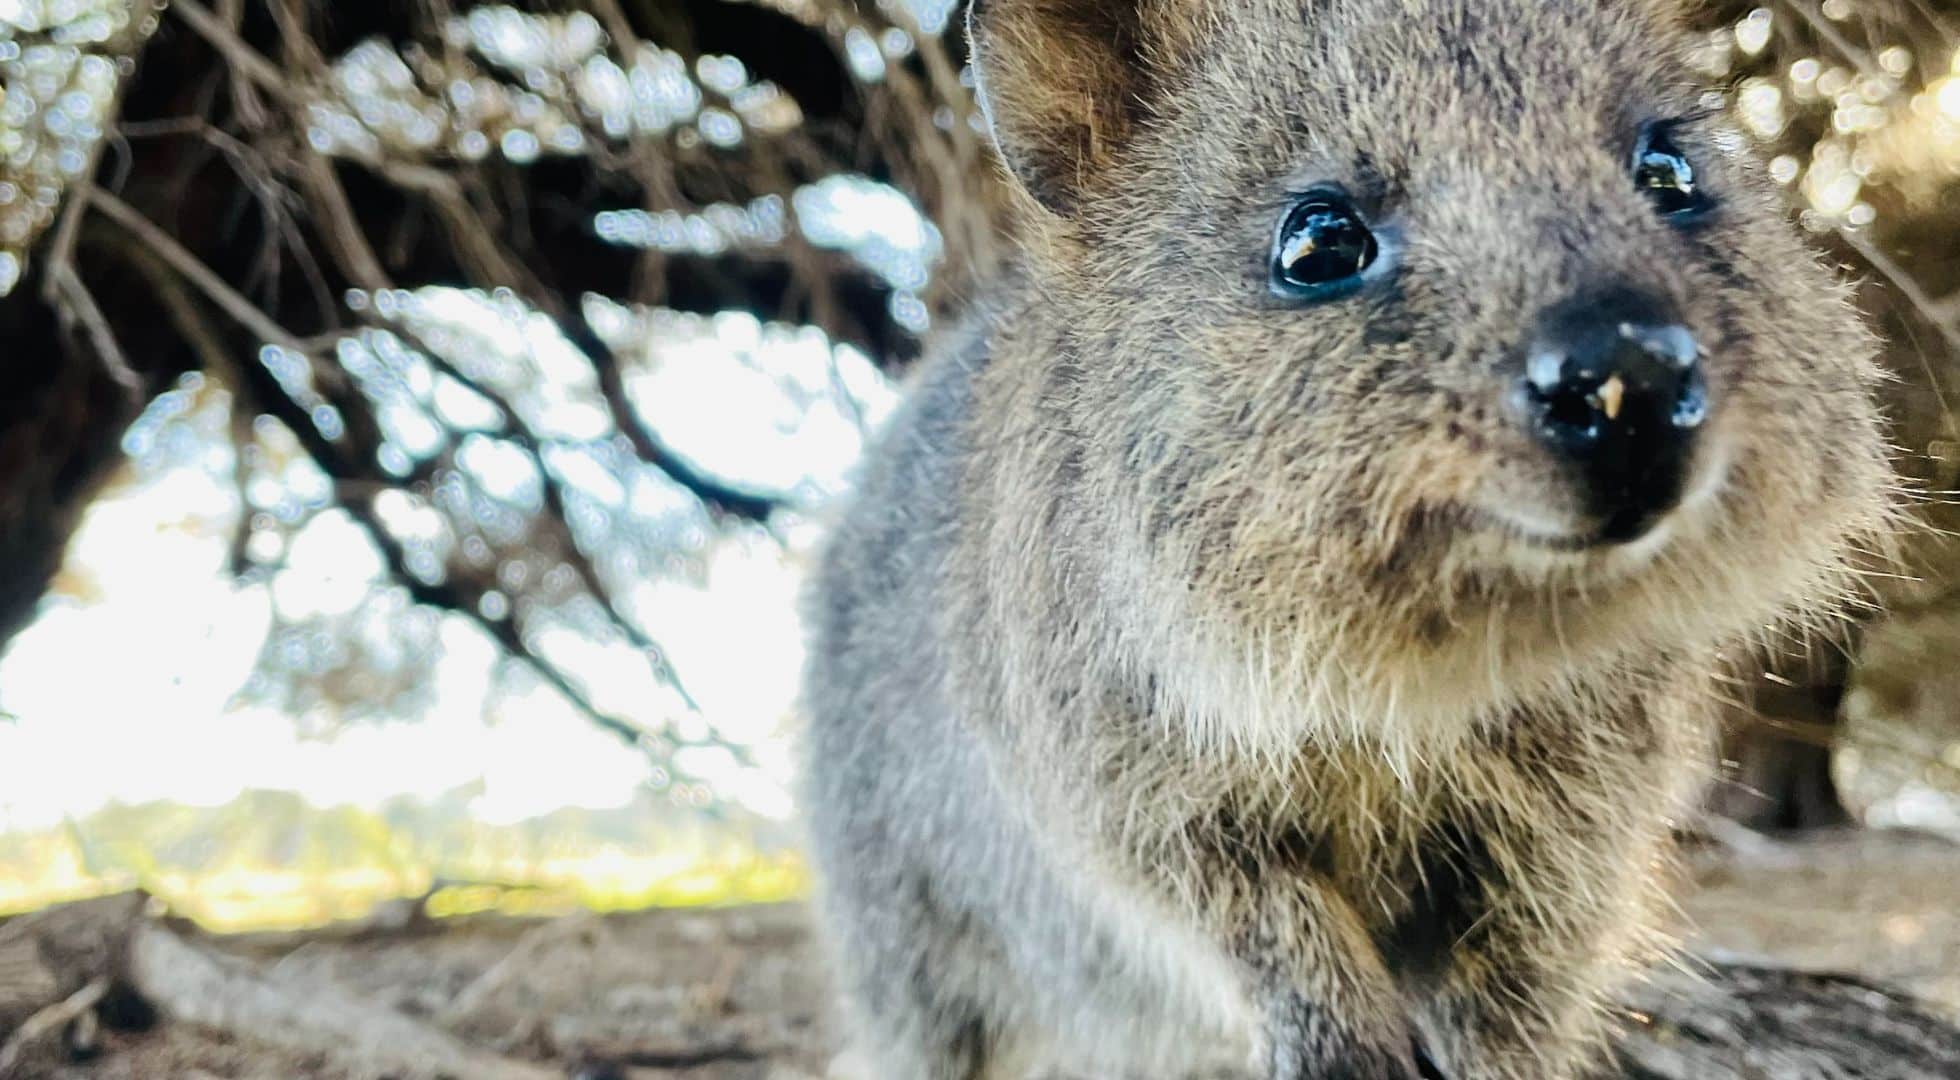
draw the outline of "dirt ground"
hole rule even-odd
[[[112,1023],[81,1022],[20,1047],[11,1076],[55,1080],[193,1080],[406,1075],[356,1045],[359,1024],[411,1022],[395,1049],[428,1035],[435,1055],[458,1054],[455,1076],[655,1080],[806,1080],[822,1076],[834,1044],[823,967],[799,905],[717,910],[663,911],[539,920],[484,917],[431,921],[401,909],[365,925],[303,934],[210,938],[178,932],[217,959],[211,970],[184,978],[178,1005],[153,1018],[142,1005],[97,1007]],[[1935,1014],[1960,1022],[1960,846],[1904,834],[1845,833],[1788,846],[1745,834],[1692,853],[1684,906],[1693,951],[1711,959],[1857,974],[1917,996]],[[226,1004],[234,979],[247,979],[245,1002]],[[259,998],[283,1000],[297,1012],[259,1007]]]
[[[682,1077],[692,1080],[790,1080],[821,1076],[831,1040],[823,1011],[828,995],[800,905],[776,905],[713,911],[661,911],[605,916],[576,916],[539,922],[492,917],[445,920],[432,927],[345,941],[317,940],[291,947],[274,939],[228,942],[233,952],[269,963],[285,983],[335,987],[367,1003],[393,1008],[457,1035],[467,1043],[515,1059],[555,1064],[557,1075],[588,1079]],[[98,1058],[48,1071],[51,1080],[271,1079],[275,1077],[370,1078],[378,1073],[346,1068],[318,1055],[281,1053],[275,1046],[192,1025],[163,1023],[146,1033],[108,1034]]]

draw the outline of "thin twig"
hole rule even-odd
[[[550,528],[561,549],[560,558],[575,571],[585,588],[603,606],[611,622],[638,649],[657,661],[665,678],[692,711],[700,712],[698,703],[670,664],[665,661],[666,651],[627,616],[593,562],[579,546],[570,528],[563,481],[548,463],[543,452],[547,441],[526,421],[514,404],[500,391],[467,374],[407,326],[389,322],[382,327],[420,352],[436,369],[492,403],[504,418],[504,438],[525,453],[538,471]]]
[[[218,150],[255,195],[268,226],[259,261],[276,274],[280,247],[271,236],[275,231],[285,237],[286,244],[315,295],[315,301],[323,319],[331,325],[339,326],[339,306],[332,296],[318,262],[299,231],[289,204],[297,200],[297,195],[277,178],[260,149],[207,122],[197,132],[203,140]]]
[[[337,501],[380,551],[392,577],[418,603],[454,612],[477,624],[509,653],[558,690],[591,721],[637,747],[658,733],[643,730],[602,712],[570,679],[532,650],[511,618],[494,619],[485,615],[477,602],[450,586],[427,583],[412,572],[405,546],[384,527],[373,507],[374,492],[336,485]],[[165,262],[159,250],[157,259],[137,259],[134,264],[149,276],[166,311],[189,342],[212,351],[219,372],[230,371],[237,382],[231,389],[248,404],[255,396],[259,405],[282,421],[317,465],[336,481],[364,479],[345,451],[320,433],[303,410],[282,395],[252,395],[251,388],[261,371],[231,363],[190,294],[158,264]],[[183,268],[172,262],[166,269],[183,275]],[[292,341],[292,335],[279,328],[277,337]],[[255,334],[259,329],[250,322],[240,320]]]
[[[427,195],[442,218],[466,270],[477,283],[487,288],[502,286],[514,289],[537,309],[557,320],[563,317],[564,304],[553,295],[527,266],[506,252],[454,176],[434,167],[383,159],[373,164],[383,176],[404,188]]]
[[[52,303],[59,281],[72,275],[63,272],[72,266],[81,220],[86,214],[93,177],[97,174],[100,157],[112,143],[127,152],[126,143],[122,142],[119,128],[111,128],[106,137],[96,141],[89,151],[86,163],[77,175],[92,182],[74,184],[47,250],[48,273],[44,283],[43,298]],[[125,96],[134,79],[130,77],[117,78],[115,88],[106,116],[120,116]],[[140,64],[143,53],[140,41],[132,47],[127,59],[133,64]],[[119,176],[115,184],[120,185],[125,177]]]
[[[21,1056],[30,1045],[58,1031],[95,1007],[106,995],[111,985],[110,977],[98,975],[62,1001],[46,1006],[30,1016],[16,1028],[0,1046],[0,1078],[10,1078]]]
[[[89,204],[91,184],[77,184],[70,193],[48,245],[46,257],[47,272],[43,285],[42,299],[50,303],[55,300],[66,270],[71,269],[81,221]]]
[[[245,42],[233,28],[208,9],[193,0],[172,0],[169,8],[196,33],[221,54],[233,67],[289,106],[302,109],[305,102],[290,76]]]
[[[334,165],[324,154],[309,153],[302,169],[302,180],[320,213],[318,223],[341,268],[357,286],[370,292],[377,292],[390,288],[391,283],[378,257],[366,238],[344,188],[334,170]]]
[[[1942,316],[1939,305],[1909,273],[1887,254],[1850,229],[1839,230],[1840,237],[1918,309],[1921,315],[1945,340],[1953,356],[1960,356],[1960,326],[1956,326],[1953,320]],[[1928,384],[1938,401],[1942,416],[1950,420],[1954,414],[1937,374],[1927,362],[1922,350],[1919,356]]]
[[[1820,38],[1837,50],[1859,70],[1860,74],[1873,79],[1886,79],[1882,69],[1872,58],[1868,52],[1850,41],[1824,16],[1817,6],[1804,0],[1783,0],[1785,6],[1794,11]]]
[[[171,235],[125,202],[97,187],[89,194],[94,207],[130,231],[161,259],[188,280],[229,315],[256,335],[261,342],[279,345],[305,355],[305,344],[234,289]]]
[[[272,113],[260,96],[257,88],[249,79],[233,78],[228,80],[235,109],[242,123],[247,129],[255,131],[263,130],[270,122]],[[236,34],[243,21],[245,0],[220,0],[216,16]]]
[[[132,408],[141,408],[146,391],[145,382],[130,364],[104,314],[70,262],[51,267],[51,279],[61,301],[60,310],[78,322],[88,336],[98,361],[107,375],[123,390],[126,401]]]
[[[560,329],[593,365],[600,389],[616,428],[627,437],[638,456],[657,467],[718,510],[751,521],[766,522],[783,500],[737,488],[720,481],[694,466],[665,444],[633,407],[625,387],[622,367],[615,353],[592,328],[582,312],[575,311],[560,322]]]

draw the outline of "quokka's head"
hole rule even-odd
[[[1364,711],[1451,712],[1502,705],[1600,667],[1610,654],[1702,651],[1833,599],[1849,551],[1884,517],[1889,473],[1872,391],[1874,345],[1829,272],[1799,240],[1775,189],[1691,77],[1685,33],[1666,0],[977,0],[969,24],[982,99],[1002,157],[1024,193],[1029,279],[1061,343],[1006,365],[1068,456],[1056,498],[1098,507],[1101,607],[1116,611],[1149,674],[1219,700],[1226,682]]]

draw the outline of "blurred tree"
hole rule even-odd
[[[27,621],[83,505],[116,464],[125,426],[161,393],[226,398],[244,508],[231,558],[239,574],[271,573],[302,528],[324,513],[344,514],[371,542],[392,582],[375,603],[274,628],[259,689],[297,707],[318,696],[398,702],[421,681],[403,664],[433,649],[434,627],[414,606],[464,615],[597,722],[660,753],[717,739],[698,725],[653,724],[600,705],[551,642],[554,630],[631,644],[683,713],[692,703],[630,594],[636,582],[698,552],[715,529],[777,527],[811,500],[807,488],[700,460],[650,422],[648,349],[683,348],[718,329],[684,313],[751,312],[771,325],[730,347],[765,367],[767,346],[811,341],[776,324],[814,328],[830,366],[834,406],[855,415],[865,400],[851,360],[898,366],[992,252],[989,167],[956,50],[940,43],[950,4],[868,7],[828,0],[596,0],[573,4],[326,4],[302,0],[109,0],[58,4],[30,0],[0,7],[0,342],[0,643]]]
[[[506,5],[445,0],[358,4],[297,0],[20,0],[0,7],[0,643],[28,619],[81,509],[117,462],[126,424],[171,396],[225,401],[244,508],[231,556],[239,574],[274,573],[300,532],[324,515],[343,515],[371,544],[390,582],[372,602],[275,626],[258,691],[300,710],[312,699],[400,701],[421,684],[411,664],[436,647],[431,611],[465,616],[597,722],[663,753],[715,737],[697,725],[650,721],[594,700],[558,641],[564,631],[631,647],[686,712],[684,681],[651,635],[632,584],[687,561],[715,531],[784,528],[812,498],[807,484],[681,444],[685,410],[664,399],[655,361],[713,337],[765,370],[767,347],[812,343],[830,356],[831,386],[796,385],[795,393],[862,420],[861,362],[896,370],[996,258],[999,192],[963,69],[955,0],[567,0]],[[1868,284],[1862,296],[1894,344],[1896,410],[1908,473],[1927,491],[1953,488],[1957,439],[1946,397],[1960,328],[1960,86],[1950,5],[1923,0],[1783,0],[1763,5],[1707,3],[1700,63],[1745,132],[1765,145],[1802,216]],[[1755,823],[1808,824],[1839,817],[1827,744],[1848,667],[1842,646],[1824,645],[1737,680],[1738,711],[1770,720],[1739,727],[1725,809]],[[1932,533],[1907,543],[1923,600],[1957,561]],[[745,311],[771,324],[759,333],[688,317]]]

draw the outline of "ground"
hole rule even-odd
[[[0,924],[0,1033],[22,1019],[5,1013],[8,988],[28,984],[16,958],[10,984],[8,945],[40,934],[38,953],[67,995],[95,968],[123,973],[95,984],[95,1013],[14,1041],[12,1075],[39,1080],[120,1080],[444,1075],[539,1080],[548,1077],[713,1080],[810,1080],[823,1075],[834,1042],[823,963],[799,905],[659,911],[535,921],[490,916],[428,921],[409,906],[384,912],[366,924],[298,934],[210,938],[145,912],[140,897],[99,904],[108,915],[82,930],[50,930],[52,912]],[[1960,847],[1936,839],[1895,833],[1845,832],[1788,845],[1741,833],[1691,853],[1683,908],[1694,955],[1749,970],[1754,990],[1774,995],[1782,1014],[1677,1001],[1699,992],[1678,976],[1665,977],[1632,1003],[1657,1019],[1625,1070],[1629,1076],[1716,1075],[1701,1066],[1669,1065],[1673,1054],[1702,1052],[1718,1024],[1744,1024],[1754,1043],[1774,1040],[1762,1033],[1796,1015],[1794,1040],[1820,1046],[1834,1038],[1874,1048],[1907,1038],[1870,1076],[1960,1076],[1960,1004]],[[1849,1069],[1771,1064],[1730,1075],[1848,1077]],[[1892,993],[1786,971],[1847,973],[1892,988]],[[1803,982],[1798,1004],[1788,978]]]

